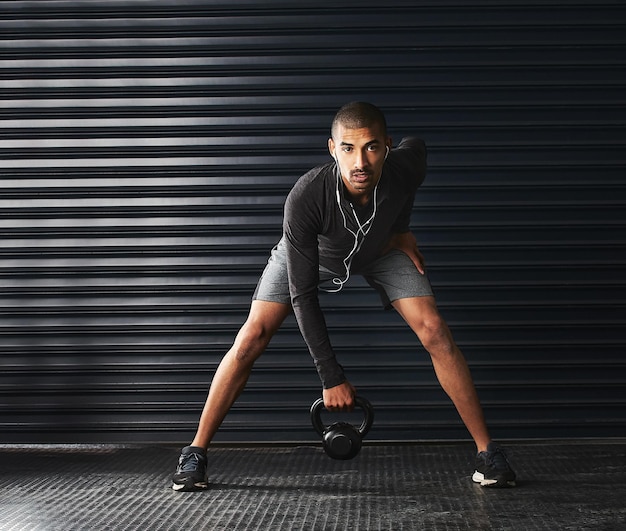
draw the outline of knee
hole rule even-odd
[[[455,345],[450,331],[446,323],[438,313],[436,313],[423,319],[417,330],[417,335],[425,349],[432,355],[445,354],[452,354],[455,350]]]
[[[272,332],[260,322],[253,320],[249,320],[243,325],[236,338],[233,347],[233,352],[237,361],[246,364],[252,364],[263,352],[267,346],[272,336]]]

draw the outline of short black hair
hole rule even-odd
[[[367,102],[354,101],[343,105],[337,112],[333,120],[331,128],[331,137],[334,138],[334,134],[339,124],[351,129],[364,128],[371,128],[377,125],[381,126],[383,134],[387,137],[387,128],[385,116],[379,108],[372,104]]]

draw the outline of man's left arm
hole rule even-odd
[[[404,153],[404,169],[400,171],[406,175],[404,182],[406,189],[404,193],[404,201],[399,210],[398,216],[392,228],[391,236],[384,251],[386,253],[393,249],[397,249],[405,253],[412,261],[421,274],[425,274],[425,259],[418,247],[416,239],[409,227],[415,194],[418,188],[422,183],[426,174],[426,167],[427,151],[424,142],[417,138],[405,138],[400,143],[398,150]]]
[[[416,239],[412,232],[408,231],[409,232],[397,233],[393,233],[384,252],[386,253],[393,249],[397,249],[405,253],[412,261],[421,274],[425,274],[425,259],[418,247]]]

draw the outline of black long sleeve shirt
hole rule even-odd
[[[319,265],[335,273],[343,280],[349,268],[352,273],[359,273],[359,268],[382,256],[392,234],[408,232],[415,193],[426,175],[426,149],[423,141],[416,138],[404,138],[396,148],[391,150],[385,162],[376,193],[376,212],[364,238],[347,196],[336,165],[332,162],[312,169],[298,180],[287,197],[284,210],[283,237],[286,248],[290,294],[296,320],[315,364],[324,388],[333,387],[345,381],[345,377],[331,346],[324,317],[318,300]],[[359,252],[353,252],[357,244]]]

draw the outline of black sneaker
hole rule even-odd
[[[516,474],[511,468],[504,451],[492,442],[487,446],[487,451],[479,452],[476,458],[476,469],[472,478],[474,482],[486,487],[511,487],[515,486]]]
[[[177,468],[175,473],[172,478],[173,482],[172,488],[176,491],[194,491],[208,489],[207,473],[206,475],[207,464],[206,449],[193,446],[187,446],[182,449]]]

